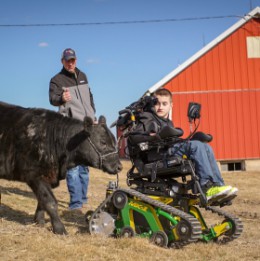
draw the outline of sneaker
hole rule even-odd
[[[214,186],[216,187],[212,187],[208,189],[206,193],[206,197],[208,201],[213,200],[213,199],[216,200],[216,199],[221,197],[222,198],[228,195],[228,194],[232,189],[232,187],[230,186]]]
[[[225,202],[233,200],[237,195],[238,189],[236,187],[232,187],[232,188],[228,194],[224,197],[220,198],[218,201],[219,204],[223,204]]]

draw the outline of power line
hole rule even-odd
[[[221,16],[201,17],[180,18],[161,19],[147,20],[123,21],[119,21],[103,22],[90,22],[70,23],[50,23],[42,24],[44,23],[34,24],[0,24],[0,27],[44,27],[65,26],[91,26],[106,25],[110,25],[131,24],[142,24],[155,23],[176,22],[188,21],[205,20],[215,19],[234,18],[240,18],[243,16],[233,15],[224,15],[226,16]]]

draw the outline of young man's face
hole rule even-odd
[[[156,114],[160,117],[164,118],[168,118],[169,113],[172,107],[172,103],[170,98],[169,96],[165,96],[157,95],[155,96],[158,100],[157,104],[154,106]]]
[[[68,60],[62,59],[62,63],[65,69],[70,72],[73,73],[75,72],[76,64],[76,59],[71,59],[67,61]]]

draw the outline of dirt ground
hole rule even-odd
[[[34,195],[28,186],[22,183],[0,180],[1,199],[0,212],[0,260],[99,260],[175,260],[229,260],[260,260],[260,199],[259,195],[260,179],[260,173],[235,172],[223,173],[226,184],[238,187],[239,192],[232,205],[222,208],[228,212],[232,213],[243,220],[244,230],[241,236],[228,244],[222,245],[214,243],[197,243],[191,244],[181,249],[164,249],[151,244],[148,239],[140,238],[122,238],[118,239],[101,236],[92,236],[87,233],[84,214],[72,213],[67,210],[69,197],[65,181],[62,181],[60,186],[54,190],[59,206],[59,213],[69,233],[68,237],[52,234],[49,217],[45,216],[47,221],[44,227],[39,227],[32,222],[36,206],[36,201]],[[91,169],[89,191],[88,195],[89,199],[88,203],[84,209],[84,213],[90,210],[94,210],[104,199],[107,185],[110,180],[116,180],[116,176],[110,176],[98,170]],[[130,162],[123,162],[124,168],[119,177],[121,187],[125,187],[126,173],[130,166]],[[203,214],[208,225],[215,224],[215,216],[208,213]]]

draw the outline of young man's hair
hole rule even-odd
[[[170,97],[170,101],[172,102],[172,93],[167,89],[162,88],[157,90],[153,93],[153,96],[165,96]]]

